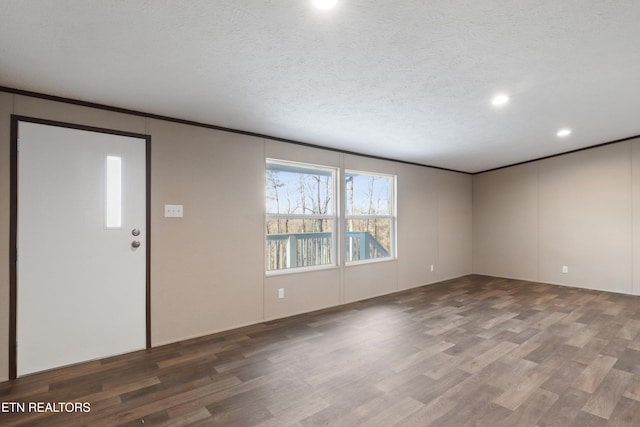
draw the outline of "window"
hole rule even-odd
[[[395,176],[381,175],[346,170],[345,175],[345,242],[345,262],[349,262],[394,257],[396,219],[395,214]]]
[[[117,229],[121,228],[122,222],[122,161],[121,157],[115,156],[106,156],[106,187],[105,192],[106,196],[105,211],[105,224],[107,229]]]
[[[266,199],[266,249],[265,254],[266,270],[269,271],[336,264],[335,250],[336,206],[336,169],[327,167],[272,160],[268,159],[266,163],[265,189]]]

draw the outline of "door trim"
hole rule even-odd
[[[146,291],[145,318],[146,349],[151,348],[151,308],[150,295],[151,215],[150,211],[151,195],[151,136],[149,135],[63,122],[11,114],[10,134],[10,201],[9,278],[10,282],[9,299],[9,379],[15,379],[17,375],[17,348],[16,344],[17,334],[17,231],[18,205],[18,188],[17,184],[18,168],[18,130],[19,122],[26,122],[74,129],[137,138],[145,140],[146,182],[145,208],[146,234],[146,280],[145,287]]]

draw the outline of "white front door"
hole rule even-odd
[[[21,121],[18,126],[17,225],[17,246],[16,359],[18,376],[62,366],[142,349],[146,346],[146,139]]]

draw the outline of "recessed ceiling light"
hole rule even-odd
[[[508,95],[504,94],[499,94],[495,96],[494,96],[491,102],[493,106],[500,106],[504,105],[509,102],[510,98]]]
[[[313,0],[313,3],[316,8],[323,10],[327,10],[332,8],[337,4],[337,0]]]
[[[557,133],[557,136],[560,137],[565,137],[571,134],[573,132],[569,129],[565,128],[564,129],[560,129]]]

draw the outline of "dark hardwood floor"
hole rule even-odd
[[[67,426],[163,425],[276,426],[352,426],[359,425],[382,426],[640,426],[640,297],[481,276],[470,276],[335,308],[279,320],[157,348],[24,377],[0,385],[0,402],[90,402],[90,412],[0,413],[0,425]]]

